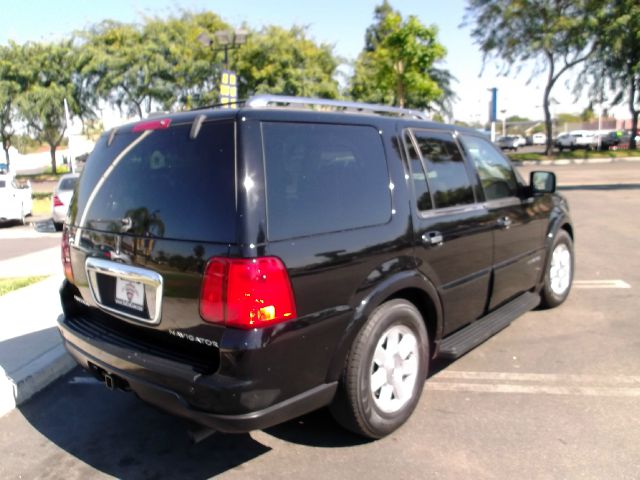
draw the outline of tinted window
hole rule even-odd
[[[62,179],[59,186],[59,190],[72,190],[74,189],[77,182],[77,177],[67,177],[69,178]]]
[[[409,135],[406,135],[405,138],[410,164],[412,180],[414,187],[416,202],[418,209],[424,211],[432,208],[432,202],[427,183],[426,175],[420,158]]]
[[[6,182],[2,180],[0,180],[0,188],[5,188],[6,186]]]
[[[477,171],[487,200],[503,198],[517,195],[517,185],[513,170],[509,163],[490,143],[483,139],[469,136],[461,136],[460,140],[467,155],[471,160],[475,166]]]
[[[147,132],[143,139],[140,133],[125,132],[116,134],[111,145],[107,147],[107,136],[102,137],[87,162],[78,187],[78,209],[72,208],[72,221],[79,225],[92,192],[109,166],[121,157],[91,201],[83,226],[99,230],[120,231],[122,218],[130,217],[134,224],[129,233],[171,238],[221,242],[235,242],[235,199],[234,126],[231,122],[219,123],[204,123],[196,139],[190,139],[191,124]]]
[[[473,192],[462,156],[451,135],[441,133],[414,131],[415,137],[426,166],[428,184],[432,193],[435,208],[442,208],[473,203],[474,199]]]
[[[274,240],[349,229],[386,223],[390,219],[391,201],[388,172],[383,147],[378,131],[374,128],[361,126],[277,123],[263,123],[263,132],[269,225],[269,238]]]

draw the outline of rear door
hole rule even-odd
[[[70,207],[70,236],[73,277],[84,301],[120,320],[172,333],[188,330],[192,338],[208,336],[200,331],[207,327],[200,318],[198,305],[203,269],[210,257],[228,255],[229,247],[236,242],[235,143],[235,123],[228,120],[204,122],[199,130],[193,128],[192,122],[179,123],[168,128],[152,129],[124,127],[114,134],[102,136],[87,162]]]
[[[531,198],[522,198],[515,172],[507,159],[488,141],[482,138],[469,135],[460,135],[459,140],[467,157],[477,173],[486,200],[484,206],[489,213],[493,227],[494,246],[493,257],[494,280],[488,309],[493,309],[514,297],[532,288],[540,277],[544,256],[542,251],[545,220],[548,213]]]
[[[475,177],[471,175],[452,133],[415,129],[405,134],[416,202],[414,214],[416,241],[416,256],[419,262],[419,268],[438,288],[443,304],[445,324],[444,335],[450,333],[482,316],[486,307],[492,262],[492,218],[486,208],[476,200],[474,184]]]

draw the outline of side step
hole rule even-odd
[[[508,326],[511,322],[521,315],[534,308],[540,303],[540,296],[535,293],[527,292],[514,299],[493,312],[475,321],[462,329],[447,337],[441,342],[439,354],[440,357],[451,360],[458,358],[467,352]]]

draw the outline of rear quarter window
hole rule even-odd
[[[369,126],[335,125],[304,123],[264,122],[262,126],[267,194],[268,224],[268,235],[271,240],[277,240],[358,228],[388,223],[391,216],[391,195],[389,187],[389,177],[383,145],[377,129]]]

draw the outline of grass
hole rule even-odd
[[[31,277],[7,278],[0,278],[0,296],[12,291],[19,289],[38,282],[46,278],[46,276],[29,276]]]
[[[51,193],[37,193],[33,194],[32,215],[36,216],[45,215],[50,215],[52,207]]]
[[[636,150],[616,150],[598,151],[580,149],[576,150],[571,150],[560,152],[554,152],[552,156],[547,156],[541,153],[508,153],[508,156],[514,161],[547,160],[570,159],[582,159],[605,158],[636,157],[640,157],[640,151]]]
[[[15,175],[18,180],[28,180],[32,182],[36,182],[57,181],[61,175],[69,173],[69,165],[57,165],[57,172],[53,174],[50,166],[41,173],[39,174]]]

